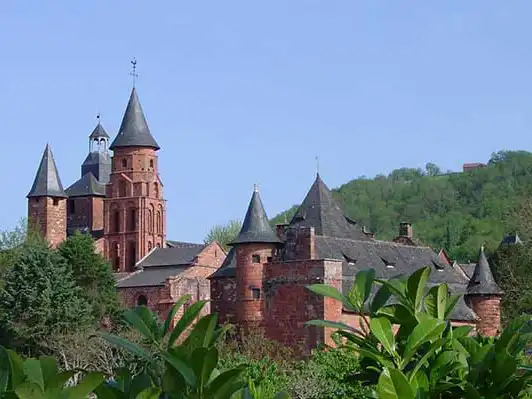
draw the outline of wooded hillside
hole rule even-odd
[[[521,238],[528,238],[530,221],[524,223],[521,208],[532,194],[532,153],[524,151],[500,151],[492,155],[486,168],[477,169],[467,173],[443,173],[435,164],[427,164],[426,169],[403,168],[395,170],[387,176],[379,175],[374,178],[358,178],[334,190],[334,195],[349,217],[361,222],[380,239],[388,240],[398,235],[398,222],[403,221],[413,222],[414,236],[435,249],[445,248],[451,257],[464,261],[475,259],[480,245],[484,244],[493,251],[507,233],[517,231]],[[274,218],[274,223],[290,220],[296,210],[296,206]]]

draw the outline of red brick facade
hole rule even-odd
[[[107,187],[107,197],[104,201],[104,210],[103,215],[105,234],[105,257],[111,261],[113,269],[120,272],[133,271],[137,261],[142,258],[154,247],[165,247],[166,241],[166,208],[162,190],[162,183],[158,175],[157,158],[154,148],[127,147],[116,149],[112,161],[112,170],[109,183]]]
[[[67,221],[66,208],[66,198],[38,197],[30,197],[28,200],[28,220],[31,226],[40,230],[45,238],[52,247],[57,247],[66,237],[66,225]]]
[[[68,226],[74,228],[83,228],[87,227],[92,231],[100,231],[104,229],[103,217],[104,203],[103,197],[92,196],[90,197],[79,197],[69,198],[67,201],[68,208],[67,213]]]
[[[470,306],[476,313],[479,319],[477,323],[477,330],[481,335],[490,336],[495,336],[499,334],[501,326],[500,313],[500,307],[501,297],[493,295],[475,295],[467,298]]]

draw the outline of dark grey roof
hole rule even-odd
[[[205,244],[191,244],[183,246],[162,248],[156,248],[145,257],[136,267],[145,268],[167,266],[176,266],[189,265],[193,263],[197,255],[205,248]]]
[[[514,234],[506,235],[500,245],[503,246],[517,244],[522,244],[522,242],[520,238],[517,233]]]
[[[242,228],[238,236],[230,245],[246,243],[281,243],[280,239],[277,236],[270,225],[257,189],[255,188],[246,213]]]
[[[92,173],[97,180],[101,183],[108,183],[111,171],[111,166],[112,162],[110,154],[106,152],[93,151],[88,154],[81,167],[81,172],[82,176],[88,173]]]
[[[33,197],[41,197],[45,196],[52,197],[67,198],[63,188],[53,156],[50,145],[47,144],[40,162],[33,184],[27,196],[28,198]]]
[[[109,138],[109,136],[101,124],[100,125],[99,121],[97,125],[92,132],[89,137],[91,140],[103,138]]]
[[[318,174],[314,182],[302,203],[296,212],[290,224],[291,226],[304,227],[314,227],[316,235],[363,240],[372,240],[371,236],[364,232],[363,227],[356,222],[348,218],[334,200],[331,192]]]
[[[378,278],[387,279],[399,276],[408,276],[420,268],[428,266],[432,269],[428,285],[432,285],[446,283],[453,293],[465,294],[468,280],[459,270],[445,264],[431,248],[404,245],[381,241],[365,241],[335,238],[323,236],[316,236],[316,249],[318,258],[343,260],[342,272],[343,276],[342,287],[343,292],[347,294],[352,287],[354,278],[358,271],[371,268],[375,270]],[[462,297],[451,316],[453,320],[469,321],[477,319],[474,311],[468,307]]]
[[[151,134],[148,126],[141,106],[135,88],[133,88],[126,109],[118,134],[109,148],[113,150],[124,147],[150,147],[156,150],[161,149]]]
[[[127,277],[121,279],[117,281],[117,287],[120,288],[139,287],[160,286],[164,286],[165,282],[167,278],[177,276],[186,270],[190,266],[180,266],[178,267],[157,267],[145,269],[131,274]]]
[[[479,253],[479,258],[472,277],[471,278],[467,288],[467,295],[501,295],[503,292],[497,284],[494,278],[483,248],[482,246]]]
[[[90,171],[82,177],[65,190],[65,193],[70,197],[100,196],[106,196],[105,190],[105,186],[97,181],[97,180]]]
[[[469,263],[465,264],[458,264],[459,267],[463,270],[466,275],[470,278],[473,276],[475,268],[476,268],[476,263]]]
[[[224,261],[218,270],[212,274],[209,278],[219,278],[232,277],[236,277],[236,268],[235,247],[231,248]]]

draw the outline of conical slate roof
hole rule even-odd
[[[100,125],[99,121],[97,125],[92,132],[89,137],[92,140],[102,138],[109,138],[109,136],[101,124]]]
[[[99,197],[106,196],[105,190],[105,186],[97,181],[97,180],[91,172],[88,172],[64,191],[70,197],[101,196]]]
[[[356,222],[346,217],[344,213],[333,198],[332,193],[318,174],[314,182],[302,203],[296,212],[290,223],[290,226],[297,227],[314,227],[316,235],[361,240],[372,240],[363,230],[363,227]]]
[[[126,109],[118,134],[109,148],[112,150],[125,147],[150,147],[156,150],[161,149],[151,134],[138,98],[137,93],[135,88],[133,88]]]
[[[500,295],[504,293],[497,284],[494,278],[483,248],[481,247],[478,261],[467,288],[466,295]]]
[[[281,242],[269,224],[258,190],[255,188],[244,220],[242,228],[236,240],[229,244],[231,245],[249,243],[281,243]]]
[[[43,196],[65,198],[67,197],[65,193],[59,177],[58,171],[54,160],[50,145],[47,144],[42,157],[32,186],[27,196],[28,198],[33,197],[45,197]]]

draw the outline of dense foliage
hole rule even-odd
[[[361,177],[339,187],[333,194],[350,218],[358,220],[381,239],[390,239],[398,235],[398,222],[405,220],[413,223],[415,236],[428,245],[436,249],[445,248],[453,259],[474,260],[479,247],[484,243],[490,251],[495,249],[506,234],[520,227],[520,221],[515,216],[515,211],[532,196],[532,154],[524,151],[512,152],[502,151],[493,154],[486,168],[477,169],[467,173],[442,173],[436,165],[428,164],[426,170],[406,168],[396,169],[387,176],[379,175],[372,179]],[[297,208],[294,207],[273,219],[273,223],[289,220]],[[526,237],[531,230],[525,227],[518,232]]]
[[[230,220],[227,224],[223,225],[216,225],[212,227],[205,238],[204,242],[208,244],[214,241],[216,241],[227,251],[229,248],[228,244],[236,239],[242,227],[242,223],[238,220]]]
[[[361,370],[352,377],[374,388],[375,397],[386,399],[463,398],[518,398],[531,393],[532,370],[523,364],[524,351],[532,338],[532,325],[529,317],[523,317],[512,320],[498,338],[485,338],[472,336],[470,326],[453,327],[448,317],[459,299],[459,295],[451,295],[446,284],[437,285],[427,290],[430,266],[418,270],[408,277],[399,277],[387,280],[375,279],[375,271],[371,269],[358,272],[353,286],[347,296],[329,285],[317,284],[309,287],[313,292],[341,301],[345,308],[362,315],[361,329],[336,322],[317,320],[308,323],[313,325],[338,329],[336,333],[344,340],[345,346],[360,355]],[[370,298],[374,286],[379,287],[374,297]],[[391,325],[399,326],[395,332]],[[393,295],[394,302],[388,302]]]

